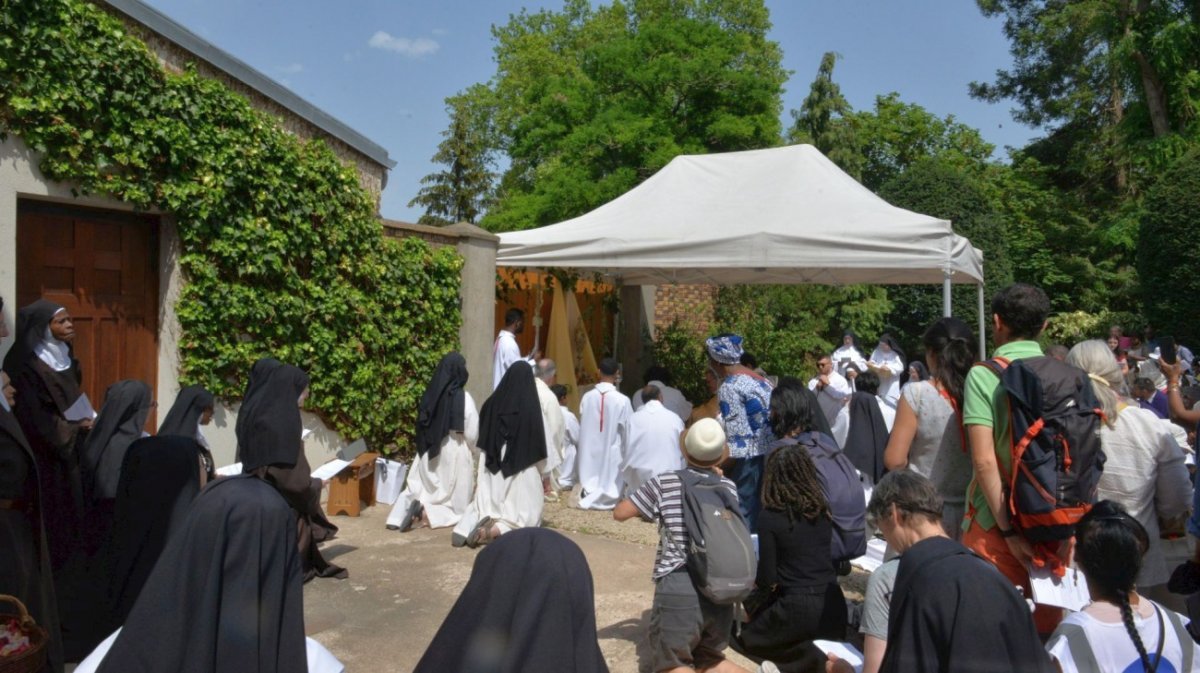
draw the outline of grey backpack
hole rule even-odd
[[[757,564],[750,533],[741,513],[738,499],[716,474],[702,474],[684,468],[676,472],[683,485],[682,503],[684,524],[690,540],[685,549],[688,569],[696,589],[714,604],[734,604],[746,598],[754,587]]]

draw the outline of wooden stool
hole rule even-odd
[[[330,483],[327,505],[327,514],[333,516],[341,514],[355,517],[359,517],[363,503],[368,506],[375,505],[375,487],[374,478],[375,462],[380,454],[369,452],[365,452],[356,457],[348,466],[342,469]]]

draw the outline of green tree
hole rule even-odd
[[[434,162],[445,165],[445,169],[428,175],[421,180],[422,187],[408,205],[425,207],[419,223],[441,226],[458,222],[476,223],[486,210],[494,190],[495,141],[491,118],[489,92],[485,86],[475,85],[465,93],[447,98],[447,109],[450,119],[450,127],[442,133],[444,138],[433,157]]]
[[[960,170],[954,164],[935,158],[926,158],[917,162],[882,186],[880,195],[897,206],[950,221],[955,232],[967,238],[984,253],[985,287],[988,296],[1013,281],[1005,227],[988,197],[986,184],[982,180]],[[895,309],[888,315],[888,327],[911,355],[920,351],[916,347],[925,329],[942,315],[942,288],[928,286],[896,286],[888,290]],[[952,294],[952,313],[970,321],[977,315],[976,289],[972,286],[956,287]]]
[[[1158,182],[1146,197],[1138,245],[1138,270],[1141,278],[1146,318],[1162,333],[1173,333],[1178,340],[1193,344],[1200,343],[1200,316],[1195,309],[1196,297],[1200,295],[1200,248],[1197,244],[1196,234],[1200,229],[1200,151],[1194,151],[1179,160]]]
[[[744,337],[746,349],[754,354],[763,368],[771,374],[805,376],[813,369],[813,354],[832,352],[844,328],[851,328],[863,334],[877,334],[883,329],[885,316],[893,309],[888,294],[882,287],[861,285],[838,287],[814,285],[758,285],[721,287],[718,292],[714,313],[717,330],[738,333]]]
[[[788,142],[812,144],[846,172],[857,179],[861,179],[863,160],[855,130],[851,106],[841,93],[839,85],[832,79],[837,56],[834,52],[827,52],[823,55],[816,77],[810,86],[810,91],[799,110],[792,110],[793,124],[788,133]]]
[[[679,154],[727,151],[773,146],[779,142],[782,86],[786,78],[778,45],[765,37],[771,25],[762,0],[632,0],[594,8],[584,0],[569,0],[561,11],[522,12],[494,30],[497,71],[488,87],[496,102],[494,121],[498,136],[497,145],[511,160],[499,183],[496,201],[482,223],[496,231],[532,228],[577,216],[628,191]]]

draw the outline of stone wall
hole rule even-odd
[[[655,334],[677,320],[692,331],[698,336],[707,335],[712,326],[717,286],[707,285],[658,285],[655,292],[654,315]]]

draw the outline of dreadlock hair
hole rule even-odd
[[[1133,642],[1146,670],[1153,670],[1146,648],[1137,630],[1129,597],[1142,564],[1142,558],[1149,545],[1149,538],[1143,526],[1121,505],[1113,501],[1105,500],[1097,503],[1081,518],[1076,528],[1077,539],[1076,560],[1096,593],[1095,597],[1118,605],[1127,632]]]
[[[817,470],[806,449],[798,445],[785,445],[775,450],[768,458],[762,488],[762,503],[765,508],[785,512],[792,523],[800,518],[810,521],[830,516],[828,504],[821,487]]]

